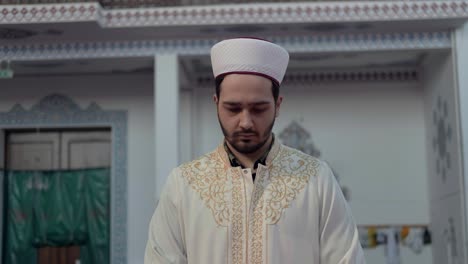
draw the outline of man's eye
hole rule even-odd
[[[252,111],[254,113],[261,113],[266,111],[268,109],[266,108],[253,108]]]
[[[226,109],[230,112],[237,113],[241,111],[241,109],[239,108],[228,108]]]

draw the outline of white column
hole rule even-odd
[[[155,75],[154,88],[155,122],[155,160],[156,182],[156,199],[158,200],[159,196],[168,176],[172,169],[179,165],[179,91],[178,68],[178,58],[177,54],[167,54],[165,55],[155,55],[154,73]]]
[[[456,30],[455,35],[455,50],[454,54],[456,55],[455,75],[458,88],[458,93],[460,112],[461,140],[462,142],[462,157],[464,184],[465,209],[465,215],[468,210],[468,140],[468,73],[467,75],[468,67],[468,23],[465,23],[463,26]],[[465,226],[468,226],[468,218],[466,214],[465,217]],[[464,248],[466,254],[466,240]],[[468,233],[464,235],[467,237]]]

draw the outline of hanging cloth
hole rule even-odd
[[[401,260],[399,244],[398,239],[398,232],[396,228],[394,227],[390,227],[383,230],[386,235],[387,241],[387,245],[385,248],[385,252],[387,264],[401,264]]]
[[[109,263],[109,251],[110,213],[109,209],[110,187],[110,171],[107,167],[103,169],[90,169],[66,171],[13,171],[7,172],[6,182],[6,207],[7,212],[6,219],[7,231],[5,245],[4,264],[23,264],[36,263],[36,252],[39,247],[53,246],[53,247],[77,245],[81,245],[80,256],[82,264],[104,264]]]

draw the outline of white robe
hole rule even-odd
[[[232,264],[294,264],[299,263],[322,264],[361,264],[365,262],[356,227],[348,205],[329,167],[324,162],[298,151],[275,142],[266,160],[266,166],[259,164],[254,183],[251,170],[232,167],[222,144],[214,151],[198,159],[174,169],[168,179],[150,224],[148,241],[145,256],[145,264],[219,264],[223,263]]]

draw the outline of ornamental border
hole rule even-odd
[[[91,58],[152,57],[159,54],[175,53],[182,55],[208,55],[212,46],[220,40],[214,39],[189,39],[126,41],[76,42],[25,44],[16,44],[0,46],[0,59],[5,60],[39,60]],[[291,53],[338,52],[397,50],[417,50],[448,49],[452,48],[451,31],[438,31],[436,32],[410,32],[342,34],[326,34],[302,36],[275,36],[268,39],[284,47]]]
[[[10,5],[0,6],[0,24],[17,24],[40,23],[51,23],[72,22],[76,22],[99,21],[99,18],[102,14],[102,8],[99,3],[66,3],[62,4],[46,4],[24,5]]]
[[[409,3],[408,1],[388,2],[382,1],[378,2],[359,2],[295,3],[267,4],[248,4],[213,6],[179,7],[136,9],[104,10],[101,22],[102,27],[164,26],[239,24],[256,24],[261,23],[276,24],[293,23],[346,22],[392,21],[405,20],[418,20],[439,19],[468,18],[468,1],[421,1]]]
[[[0,6],[0,24],[46,23],[96,21],[103,27],[123,27],[203,25],[277,23],[346,22],[359,22],[382,21],[448,19],[468,19],[468,0],[429,0],[427,1],[386,1],[370,2],[366,1],[344,2],[318,2],[243,4],[195,6],[161,7],[121,9],[105,9],[98,3],[75,3],[53,4],[19,5],[8,5]]]

